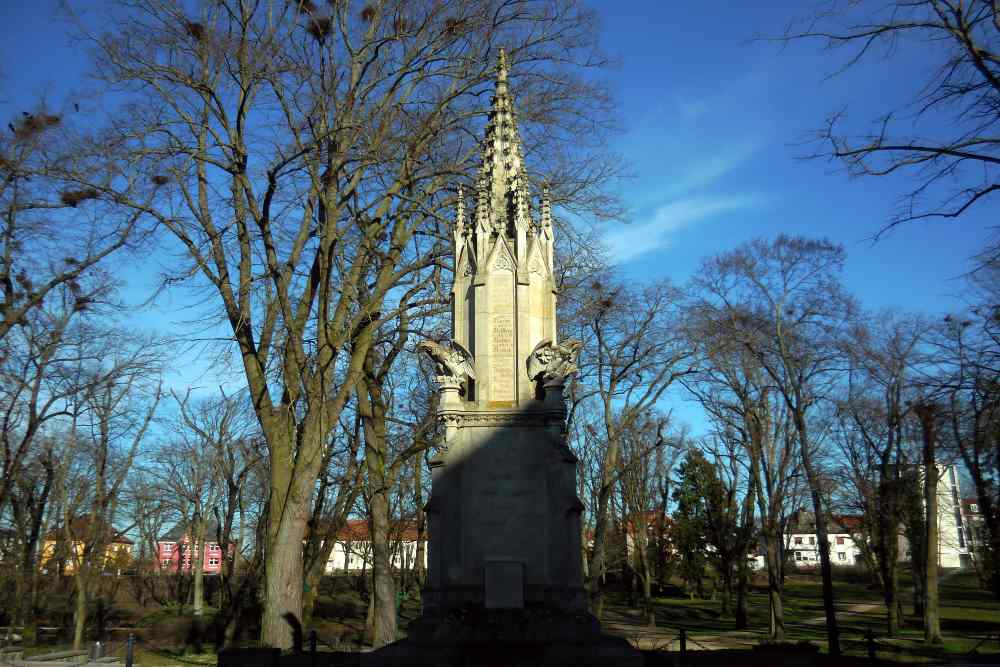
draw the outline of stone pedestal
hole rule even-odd
[[[642,667],[642,656],[626,640],[602,635],[597,620],[588,613],[568,614],[544,605],[536,605],[516,610],[490,610],[474,605],[452,611],[443,621],[429,623],[421,618],[410,625],[408,638],[362,656],[361,665],[365,667],[413,667],[419,665],[451,666],[482,665],[593,667]]]
[[[508,92],[506,60],[501,52],[496,89],[486,130],[473,219],[467,224],[460,190],[454,232],[455,269],[452,290],[452,342],[420,342],[437,367],[442,437],[430,462],[433,489],[425,509],[428,523],[428,562],[422,617],[410,627],[408,638],[362,657],[364,665],[641,665],[641,656],[623,640],[602,636],[597,621],[587,613],[582,574],[581,502],[576,494],[576,458],[566,444],[564,385],[576,370],[576,356],[583,344],[572,340],[557,341],[553,224],[547,194],[543,191],[539,217],[533,215],[512,100]]]

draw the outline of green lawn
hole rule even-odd
[[[974,575],[969,573],[957,573],[946,578],[940,585],[942,631],[945,639],[945,646],[924,650],[921,619],[912,616],[912,583],[907,574],[901,577],[901,593],[906,616],[898,638],[886,639],[884,608],[879,591],[863,582],[848,580],[834,581],[839,625],[844,648],[848,653],[865,654],[864,635],[870,627],[879,643],[879,656],[900,659],[911,658],[921,660],[965,654],[977,647],[979,653],[1000,653],[1000,605],[988,592],[981,590]],[[826,638],[821,582],[817,575],[792,575],[787,578],[784,598],[786,633],[790,641],[812,641],[823,644]],[[674,597],[656,598],[657,625],[674,633],[682,628],[694,636],[723,636],[734,631],[734,618],[720,616],[720,601]],[[765,587],[753,587],[749,601],[749,632],[764,639],[769,629],[769,614]],[[624,596],[612,595],[612,606],[621,609],[625,604]]]

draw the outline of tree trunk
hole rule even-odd
[[[882,481],[879,494],[882,501],[878,504],[882,509],[877,520],[879,534],[877,540],[878,550],[877,563],[878,573],[886,609],[887,636],[893,637],[898,634],[900,619],[898,609],[899,605],[898,590],[898,540],[899,530],[898,509],[898,486],[900,482],[896,478],[889,486],[885,480],[887,476],[894,473],[886,466],[882,466]]]
[[[795,424],[799,439],[802,461],[808,484],[814,512],[821,568],[823,599],[829,654],[835,657],[840,656],[839,633],[836,615],[830,557],[829,539],[820,490],[820,481],[812,462],[804,415],[799,412],[795,416]]]
[[[426,556],[425,517],[423,509],[422,490],[423,462],[418,455],[414,468],[414,487],[416,542],[412,591],[418,595],[425,579],[425,560]]]
[[[395,596],[395,583],[391,567],[392,555],[389,541],[390,523],[390,496],[394,478],[387,465],[388,450],[386,438],[386,408],[381,399],[380,389],[372,373],[372,359],[370,354],[365,361],[367,383],[358,387],[358,409],[361,414],[364,432],[365,459],[370,497],[368,504],[372,559],[372,613],[373,647],[378,648],[395,641],[397,632]]]
[[[272,457],[272,485],[288,488],[292,491],[281,499],[272,488],[272,500],[268,508],[268,546],[265,559],[264,608],[262,618],[261,641],[263,645],[283,649],[300,648],[302,640],[303,548],[303,543],[307,522],[309,490],[301,489],[303,475],[298,479],[290,479],[280,485],[280,472],[276,473],[276,457]],[[290,476],[292,472],[290,461],[277,464]],[[277,475],[279,483],[275,484]]]
[[[303,595],[303,603],[302,622],[304,629],[312,626],[314,608],[325,567],[322,557],[315,561],[305,575],[305,583]]]
[[[747,602],[749,582],[748,570],[745,555],[737,566],[737,586],[736,595],[735,626],[736,630],[745,630],[748,626],[748,617]]]
[[[775,641],[784,641],[785,635],[783,611],[781,567],[781,555],[778,543],[778,538],[774,533],[769,531],[767,535],[765,548],[766,552],[766,563],[768,571],[768,588],[771,626],[770,638]]]
[[[193,615],[197,618],[203,616],[204,600],[204,569],[203,565],[205,545],[203,523],[199,518],[193,522],[191,535],[193,555],[192,561],[193,575]]]
[[[83,575],[80,571],[83,567],[82,563],[78,563],[77,570],[74,575],[74,581],[76,592],[76,600],[74,608],[74,621],[73,650],[81,650],[83,645],[87,611],[87,599],[86,586]],[[82,555],[80,560],[83,560]]]
[[[935,408],[931,404],[919,405],[916,411],[920,419],[923,439],[924,499],[926,514],[926,550],[923,617],[925,644],[942,644],[940,627],[938,589],[938,559],[939,549],[937,493],[939,475],[936,460]]]
[[[373,582],[372,597],[373,601],[373,647],[378,648],[395,641],[397,629],[395,600],[396,596],[395,583],[391,567],[391,559],[388,539],[389,525],[388,516],[389,512],[388,489],[384,489],[372,494],[371,508],[373,566],[372,570]]]
[[[606,552],[605,545],[610,528],[610,520],[609,503],[613,488],[617,466],[619,444],[617,438],[610,436],[601,471],[601,482],[598,493],[592,557],[587,570],[589,574],[587,582],[591,613],[599,620],[603,617],[604,597],[601,581],[606,567]],[[614,420],[610,402],[606,401],[605,414],[605,422],[610,434]]]

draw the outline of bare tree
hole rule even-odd
[[[584,348],[580,355],[580,376],[576,381],[579,386],[570,390],[575,403],[593,401],[600,416],[602,447],[599,482],[592,512],[595,525],[587,582],[591,611],[600,618],[603,611],[602,577],[605,571],[606,541],[611,521],[609,504],[618,481],[622,434],[644,419],[676,379],[689,369],[682,364],[689,354],[675,327],[681,296],[680,291],[667,283],[657,283],[637,290],[607,274],[592,277],[587,289],[576,290],[572,297],[577,301],[570,305],[571,313],[562,326],[570,335],[583,341]]]
[[[452,183],[466,173],[477,152],[473,138],[487,108],[482,99],[499,44],[508,47],[512,63],[526,63],[517,87],[531,112],[525,119],[527,147],[538,173],[549,173],[564,205],[600,211],[607,200],[597,187],[611,171],[608,160],[569,161],[567,157],[601,153],[608,104],[602,92],[571,72],[572,64],[595,65],[593,16],[571,0],[467,0],[460,2],[377,0],[361,8],[354,4],[212,2],[199,5],[192,14],[176,3],[143,0],[119,3],[97,32],[81,29],[98,52],[98,72],[108,83],[137,93],[129,99],[132,124],[119,129],[139,147],[133,158],[160,185],[155,203],[130,202],[159,221],[183,247],[188,261],[167,280],[192,279],[210,291],[236,346],[268,450],[271,474],[262,641],[289,648],[302,612],[302,545],[312,497],[331,433],[360,382],[374,331],[399,315],[388,296],[393,289],[430,271],[445,255],[444,209],[453,198]],[[574,135],[572,147],[561,141]]]
[[[935,372],[926,380],[930,391],[945,408],[946,425],[943,429],[948,441],[956,450],[972,482],[979,510],[983,517],[983,539],[977,557],[982,561],[979,565],[984,572],[984,582],[1000,600],[1000,457],[1000,365],[1000,339],[998,332],[997,301],[985,290],[973,311],[963,315],[949,315],[934,340]]]
[[[10,491],[10,523],[16,537],[6,550],[4,574],[0,579],[13,585],[4,586],[3,606],[12,611],[12,618],[23,627],[22,637],[25,643],[31,645],[37,641],[37,625],[46,598],[41,575],[42,538],[48,533],[54,508],[50,502],[54,489],[59,483],[58,472],[62,469],[57,460],[60,450],[58,438],[50,436],[37,443],[31,456],[24,464]]]
[[[940,627],[938,583],[939,538],[938,507],[939,465],[937,455],[937,438],[940,416],[938,408],[933,402],[922,400],[915,404],[913,409],[919,420],[922,439],[923,497],[926,516],[925,553],[925,562],[923,596],[924,613],[923,617],[925,642],[929,644],[943,644]]]
[[[912,49],[931,58],[936,67],[925,68],[926,76],[907,77],[913,88],[912,100],[902,108],[888,109],[874,121],[872,131],[855,135],[844,129],[846,111],[832,113],[817,138],[825,145],[819,154],[841,162],[853,176],[884,176],[897,173],[912,175],[917,185],[902,198],[900,210],[881,231],[900,223],[932,217],[956,218],[1000,189],[997,170],[1000,160],[997,107],[1000,102],[1000,13],[994,0],[893,0],[886,2],[825,0],[813,15],[791,24],[779,41],[820,40],[828,49],[845,53],[840,71],[861,66],[875,67],[879,56],[900,58]]]
[[[839,440],[849,468],[848,474],[859,502],[865,539],[859,540],[863,552],[868,552],[883,598],[886,610],[886,629],[889,636],[895,636],[900,627],[902,606],[898,594],[899,536],[903,519],[902,495],[905,471],[910,458],[904,430],[914,389],[915,368],[920,361],[921,345],[928,325],[919,319],[885,312],[861,317],[844,342],[845,353],[850,363],[847,395],[838,405]]]
[[[828,242],[782,236],[771,241],[755,240],[704,262],[694,282],[709,303],[725,312],[734,336],[762,369],[785,405],[796,437],[814,511],[821,565],[828,646],[832,655],[839,655],[839,635],[835,610],[822,475],[814,457],[817,445],[811,429],[817,407],[827,396],[839,378],[841,355],[837,342],[854,309],[854,303],[838,283],[838,274],[845,258],[842,248]]]
[[[87,360],[73,356],[82,353],[92,355],[92,350],[85,350],[72,344],[70,338],[79,336],[95,319],[89,305],[80,305],[78,291],[60,287],[52,290],[42,304],[21,316],[18,323],[0,342],[0,374],[4,378],[0,395],[0,440],[3,446],[3,474],[0,480],[0,513],[19,474],[22,461],[31,454],[34,441],[50,423],[67,417],[71,411],[70,406],[77,397],[88,390],[86,383],[91,378],[82,378],[65,370]],[[93,269],[93,280],[104,280],[104,287],[89,291],[90,298],[107,298],[110,293],[110,280]]]
[[[94,350],[95,362],[77,365],[77,374],[92,378],[87,393],[76,398],[66,452],[69,468],[60,491],[63,500],[62,535],[71,553],[75,598],[73,643],[76,650],[82,645],[91,597],[96,591],[109,560],[108,547],[120,532],[114,527],[126,478],[139,451],[159,400],[159,352],[145,341],[131,342],[123,331],[113,331],[99,336],[93,333],[77,343]]]
[[[740,339],[740,331],[732,329],[733,318],[728,305],[712,303],[711,296],[697,293],[685,316],[685,331],[689,345],[698,357],[698,372],[683,379],[684,385],[699,401],[720,434],[725,434],[727,443],[736,441],[743,449],[748,459],[752,502],[756,503],[761,523],[760,537],[763,544],[768,577],[771,639],[784,640],[783,585],[784,544],[782,525],[785,509],[798,468],[787,408],[773,387],[765,369]]]
[[[671,441],[665,432],[669,420],[664,414],[640,423],[634,423],[631,428],[621,433],[620,485],[624,512],[626,543],[633,571],[637,574],[641,585],[643,608],[649,626],[655,626],[656,622],[653,601],[653,583],[657,578],[657,564],[659,555],[654,549],[663,547],[662,541],[656,539],[657,534],[662,535],[667,516],[659,510],[662,479],[669,476],[678,456],[678,449],[668,446]]]
[[[92,137],[79,129],[81,117],[40,107],[30,112],[26,111],[7,125],[10,133],[0,133],[0,281],[0,343],[35,310],[45,308],[51,299],[61,301],[67,290],[79,311],[106,298],[106,278],[95,272],[117,251],[137,247],[150,231],[143,221],[152,219],[136,210],[118,206],[120,197],[148,201],[149,188],[136,173],[118,173],[108,166],[118,158],[117,143],[102,143],[98,151],[78,151],[81,142],[90,144]]]

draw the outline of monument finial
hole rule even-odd
[[[460,184],[457,189],[456,216],[456,232],[463,233],[465,226],[465,214],[464,191],[464,187]]]
[[[499,50],[497,70],[497,88],[499,89],[501,85],[506,86],[509,70],[507,55],[505,49],[501,47]]]
[[[519,194],[514,191],[522,184],[526,186],[527,182],[524,172],[521,142],[511,96],[508,89],[509,62],[506,51],[500,48],[498,57],[496,85],[482,146],[482,162],[480,177],[488,191],[487,203],[492,227],[502,230],[515,229],[515,219],[508,220],[508,203]],[[525,213],[515,211],[516,215],[524,217]]]

